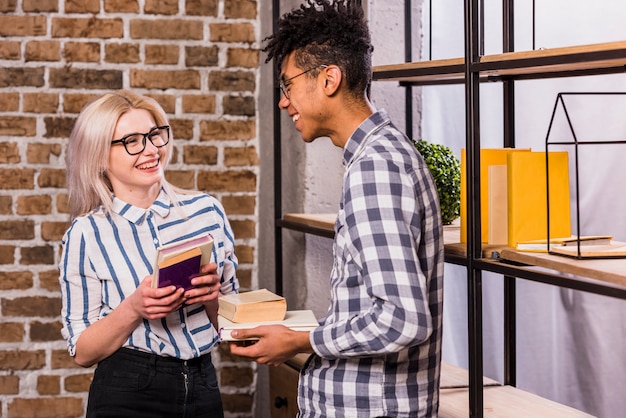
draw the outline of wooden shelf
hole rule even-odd
[[[469,388],[469,375],[467,369],[445,362],[441,362],[441,368],[440,389],[448,389]],[[483,379],[483,387],[492,386],[501,386],[501,383],[495,380],[485,376]]]
[[[496,81],[500,79],[532,79],[550,77],[563,77],[617,73],[626,72],[626,41],[606,43],[506,53],[482,56],[479,61],[471,66],[473,71],[479,71],[481,78],[486,81]],[[464,83],[465,79],[465,67],[464,58],[447,59],[378,66],[373,67],[373,79],[379,81],[387,80],[425,85],[434,84]]]
[[[562,405],[510,386],[503,386],[495,380],[484,376],[483,380],[484,394],[484,416],[490,418],[502,417],[513,418],[541,417],[560,418],[586,418],[591,416],[566,406]],[[468,418],[469,412],[468,373],[466,369],[445,362],[441,363],[441,381],[439,418]],[[294,383],[286,389],[282,389],[282,396],[289,398],[286,394],[296,391],[297,385],[297,373],[304,364],[309,354],[299,354],[286,362],[286,366],[293,370],[292,374],[296,377],[291,379]],[[287,379],[288,375],[281,375],[280,378]]]
[[[445,362],[441,362],[441,374],[440,387],[443,389],[467,388],[469,384],[469,378],[467,369]],[[310,355],[311,354],[300,353],[285,362],[285,365],[297,371],[301,369]],[[483,377],[483,384],[485,387],[490,386],[501,386],[501,383],[488,377]]]
[[[426,84],[433,84],[460,83],[464,83],[464,73],[465,67],[463,58],[437,60],[378,66],[373,66],[373,79],[376,81],[393,81]]]
[[[626,299],[626,259],[594,260],[580,260],[548,254],[525,252],[518,252],[507,246],[483,244],[481,266],[485,270],[503,274],[588,292]],[[288,213],[277,223],[284,228],[331,238],[334,236],[334,225],[337,215],[333,213],[314,214]],[[460,243],[460,228],[457,220],[454,224],[444,226],[444,245],[446,256],[446,262],[462,265],[467,263],[466,243]],[[536,268],[548,269],[552,272],[540,271]]]
[[[511,386],[488,386],[483,389],[484,409],[484,418],[526,418],[530,417],[561,418],[587,418],[593,416],[572,408],[546,399]],[[466,388],[441,389],[440,398],[439,418],[468,418],[469,414],[469,394]]]
[[[540,267],[574,275],[595,279],[603,282],[626,287],[626,259],[576,259],[544,253],[523,252],[510,249],[505,249],[500,252],[501,259],[529,266],[533,266]]]
[[[337,216],[337,213],[317,214],[288,213],[283,215],[282,219],[277,220],[277,226],[288,229],[331,238],[334,236],[334,223]]]

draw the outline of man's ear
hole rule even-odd
[[[324,81],[324,91],[327,96],[331,96],[335,94],[338,90],[342,80],[343,74],[340,68],[336,65],[330,65],[322,71],[322,77]]]

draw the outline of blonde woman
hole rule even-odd
[[[223,417],[217,380],[210,353],[219,339],[214,325],[218,294],[238,291],[233,233],[221,204],[209,194],[180,190],[165,181],[164,172],[172,153],[173,133],[164,111],[153,99],[125,91],[117,91],[103,96],[87,105],[80,114],[69,139],[66,160],[72,223],[62,239],[63,250],[59,268],[62,297],[63,336],[76,363],[84,367],[97,366],[90,390],[87,411],[87,417]],[[178,287],[151,288],[151,279],[157,246],[208,233],[214,238],[212,262],[202,266],[202,275],[193,279],[193,288],[186,291]]]

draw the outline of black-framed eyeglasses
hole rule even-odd
[[[170,137],[170,126],[159,126],[153,128],[147,133],[132,133],[124,136],[123,138],[111,141],[111,146],[117,143],[121,143],[124,145],[126,152],[130,155],[135,155],[144,151],[147,143],[146,139],[149,139],[150,141],[155,147],[160,148],[168,144]]]
[[[321,64],[308,69],[288,79],[279,82],[279,87],[281,90],[283,95],[288,99],[290,98],[290,88],[289,88],[291,84],[294,79],[315,70],[328,67],[329,66],[325,64]]]

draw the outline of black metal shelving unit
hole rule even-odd
[[[411,45],[405,46],[406,63],[374,67],[373,82],[385,80],[397,81],[406,91],[406,114],[412,113],[412,86],[459,84],[465,85],[465,100],[467,164],[466,168],[468,200],[467,214],[468,233],[464,255],[446,248],[446,262],[467,267],[468,303],[469,417],[482,418],[484,413],[482,323],[482,271],[502,274],[504,281],[504,385],[516,386],[516,288],[516,280],[521,279],[626,300],[626,285],[589,277],[580,277],[528,263],[520,263],[498,258],[486,258],[483,253],[481,232],[480,195],[480,84],[486,82],[498,82],[502,84],[503,115],[503,147],[515,147],[515,81],[524,80],[624,73],[626,69],[626,41],[552,49],[514,52],[513,0],[502,0],[502,45],[503,53],[485,56],[483,52],[483,0],[464,0],[465,48],[464,57],[410,63]],[[280,115],[275,120],[275,172],[276,290],[282,292],[282,230],[291,230],[330,238],[334,235],[332,229],[283,219],[280,164]],[[405,16],[405,37],[410,41],[412,36],[410,16]],[[405,13],[411,13],[411,0],[405,0]],[[412,118],[407,117],[407,130],[412,129]],[[274,7],[278,9],[280,1],[273,0]]]

